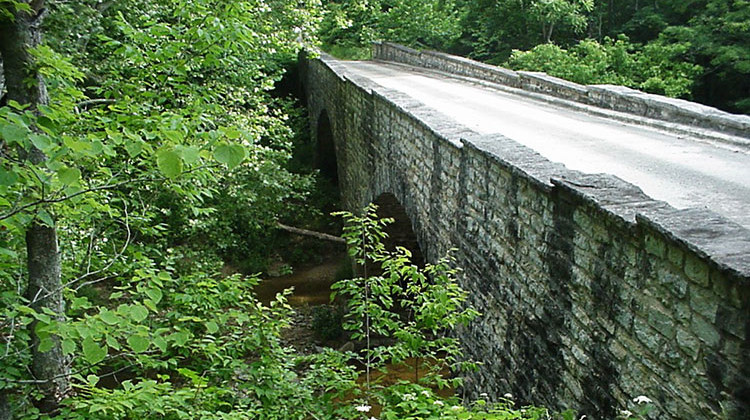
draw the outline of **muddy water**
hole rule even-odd
[[[289,303],[296,307],[326,304],[330,302],[331,286],[335,281],[336,274],[339,269],[348,260],[345,251],[328,258],[318,265],[296,269],[292,274],[265,279],[255,288],[258,298],[264,303],[271,301],[277,293],[289,288],[294,288],[293,294],[289,299]]]

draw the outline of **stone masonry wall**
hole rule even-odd
[[[750,408],[750,231],[709,212],[698,210],[677,210],[646,196],[638,188],[613,176],[581,174],[545,159],[533,151],[500,135],[479,136],[405,95],[347,74],[345,64],[325,56],[306,62],[305,76],[313,134],[320,118],[329,118],[336,146],[339,179],[345,208],[356,212],[383,193],[391,193],[403,204],[427,261],[434,261],[451,248],[456,248],[463,287],[470,291],[472,304],[484,315],[460,333],[468,355],[483,364],[479,372],[466,378],[466,392],[474,396],[483,391],[496,398],[510,391],[520,402],[542,404],[556,408],[576,408],[590,419],[612,419],[620,409],[632,408],[632,397],[646,394],[658,406],[654,417],[688,419],[741,418]]]

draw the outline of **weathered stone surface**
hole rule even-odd
[[[472,395],[487,391],[494,399],[509,391],[521,401],[577,410],[589,418],[612,418],[637,395],[649,395],[657,405],[656,418],[716,419],[722,406],[748,412],[750,399],[748,343],[750,308],[750,232],[711,213],[697,210],[677,210],[650,198],[638,188],[612,176],[580,174],[548,161],[524,146],[502,136],[480,135],[453,123],[410,97],[372,84],[366,80],[346,78],[345,66],[325,56],[305,65],[313,138],[317,138],[320,118],[329,118],[344,208],[355,211],[384,194],[390,194],[403,206],[426,259],[433,262],[452,247],[463,273],[459,282],[469,291],[472,304],[483,314],[479,320],[458,332],[465,344],[466,356],[484,363],[480,371],[467,377],[465,391]],[[588,102],[617,101],[613,109],[629,104],[645,113],[679,114],[682,103],[657,104],[629,91],[607,88],[568,86],[542,76],[495,70],[463,59],[381,44],[375,56],[474,77],[484,76],[517,88],[523,84],[555,84],[568,95],[586,94]]]

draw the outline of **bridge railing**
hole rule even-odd
[[[383,42],[373,44],[373,59],[401,63],[493,83],[533,94],[542,94],[568,101],[662,122],[671,130],[686,131],[693,135],[710,138],[742,147],[750,147],[750,116],[732,114],[707,106],[684,100],[646,93],[623,86],[607,85],[582,85],[538,72],[515,71],[436,51],[420,51],[392,43]],[[677,125],[689,126],[689,129],[681,129]],[[636,121],[648,125],[649,121]]]

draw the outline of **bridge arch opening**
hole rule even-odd
[[[332,127],[327,111],[323,110],[318,118],[317,128],[316,133],[317,145],[315,153],[315,165],[322,175],[331,181],[334,185],[338,185],[338,164],[336,154],[335,145]]]
[[[384,241],[387,250],[395,250],[396,246],[404,247],[412,253],[412,263],[420,267],[424,266],[425,261],[410,219],[405,209],[396,197],[390,193],[383,193],[372,202],[378,206],[377,214],[380,218],[390,218],[395,219],[393,223],[387,226],[385,230],[388,236]]]

